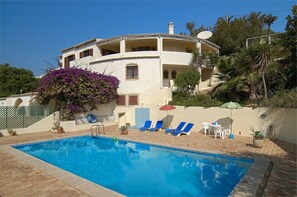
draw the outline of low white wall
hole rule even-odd
[[[97,122],[93,123],[86,124],[76,125],[75,121],[61,121],[60,124],[62,126],[64,131],[66,132],[70,132],[84,130],[89,130],[91,133],[91,127],[94,125],[98,125],[96,124],[100,125],[101,124]],[[113,125],[117,124],[113,121],[105,121],[107,122],[103,122],[104,127]]]
[[[232,116],[233,122],[232,126],[233,134],[237,135],[250,136],[252,129],[257,130],[263,130],[268,135],[272,135],[268,132],[270,126],[273,128],[274,137],[278,139],[297,144],[297,109],[288,109],[278,108],[274,109],[266,108],[257,108],[255,109],[244,107],[245,108],[232,110]],[[202,122],[207,122],[220,121],[226,124],[228,124],[229,117],[231,116],[231,109],[224,109],[217,107],[206,108],[200,107],[190,107],[176,106],[176,109],[168,111],[169,119],[172,128],[174,128],[182,121],[191,122],[195,124],[193,130],[195,132],[202,130]],[[142,106],[134,107],[138,108],[142,107],[146,108],[150,108],[150,118],[153,122],[154,125],[157,120],[163,119],[166,127],[167,119],[167,111],[159,111],[160,105],[151,105],[149,106]],[[128,108],[122,107],[117,107],[114,113],[122,112],[126,112],[126,119],[132,126],[135,125],[135,110],[133,106]]]
[[[39,132],[50,131],[54,126],[54,121],[58,119],[59,115],[58,111],[50,115],[30,126],[26,128],[17,128],[12,130],[16,131],[18,135],[19,134],[35,133]],[[99,123],[92,123],[77,125],[74,119],[73,121],[72,121],[60,121],[60,124],[63,128],[65,132],[70,132],[82,130],[90,130],[91,132],[91,126]],[[102,110],[103,111],[97,111],[95,110],[91,112],[99,116],[99,118],[104,116],[107,119],[103,122],[104,126],[107,126],[115,125],[118,123],[113,119],[115,118],[110,118],[113,120],[107,120],[110,116],[114,117],[114,115],[110,115],[110,110],[111,109],[107,110],[105,105],[103,105],[98,108]],[[0,130],[0,134],[4,136],[9,136],[9,135],[6,128],[5,130]],[[114,104],[109,104],[112,105]]]
[[[269,136],[269,128],[273,128],[274,137],[278,139],[297,144],[297,109],[291,109],[277,108],[273,109],[269,108],[257,108],[255,109],[244,107],[245,108],[232,110],[232,117],[233,121],[232,128],[234,134],[237,135],[250,136],[252,129],[257,130],[262,130]],[[176,109],[168,111],[160,111],[159,109],[162,105],[144,105],[146,106],[128,107],[116,107],[112,114],[111,114],[110,110],[105,110],[101,111],[101,115],[109,115],[114,117],[114,120],[108,120],[102,124],[106,126],[118,124],[118,113],[125,112],[126,122],[132,126],[135,125],[135,108],[150,108],[150,118],[153,122],[153,125],[159,120],[163,119],[166,127],[167,125],[167,112],[168,114],[171,127],[174,128],[182,121],[191,122],[195,124],[192,132],[197,132],[202,130],[202,122],[211,122],[219,120],[228,125],[228,117],[230,117],[231,110],[227,109],[222,109],[218,107],[207,108],[197,107],[188,107],[176,106]],[[26,128],[14,130],[19,134],[40,132],[43,131],[48,131],[54,126],[54,117],[53,114]],[[93,124],[88,124],[76,125],[74,121],[66,121],[64,122],[60,122],[66,132],[88,129],[90,130]],[[0,131],[4,136],[8,135],[7,130],[0,130]]]

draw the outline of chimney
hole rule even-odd
[[[173,22],[169,22],[168,27],[168,34],[174,34],[174,26]]]

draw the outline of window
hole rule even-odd
[[[171,73],[171,77],[172,79],[176,79],[176,71],[174,69]]]
[[[125,107],[126,103],[126,96],[124,95],[119,95],[119,96],[118,100],[117,105],[124,105]]]
[[[73,55],[75,54],[71,55],[67,57],[64,58],[64,66],[65,68],[69,68],[70,64],[71,61],[75,60],[75,55]]]
[[[138,79],[138,66],[134,64],[129,64],[131,65],[127,65],[126,68],[126,79]]]
[[[163,79],[168,79],[169,77],[169,72],[166,70],[164,70],[163,73]]]
[[[82,52],[80,52],[80,58],[86,57],[89,56],[93,56],[93,49],[88,49],[90,50],[86,50]]]
[[[138,105],[138,95],[129,95],[129,103],[128,101],[129,105]]]

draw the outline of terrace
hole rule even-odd
[[[293,144],[277,140],[266,140],[265,147],[259,149],[252,146],[252,137],[236,136],[234,140],[229,139],[223,140],[213,138],[213,136],[206,136],[198,132],[193,131],[190,136],[184,136],[176,137],[160,132],[153,133],[147,132],[130,131],[128,135],[122,135],[116,126],[110,126],[106,128],[106,136],[115,136],[119,138],[134,140],[150,143],[160,144],[200,151],[220,153],[234,156],[255,158],[259,156],[267,158],[273,162],[274,166],[262,196],[293,196],[297,194],[297,165],[296,156],[297,146]],[[29,142],[33,141],[55,139],[64,137],[89,134],[91,131],[83,130],[85,131],[71,132],[60,134],[49,132],[44,132],[5,137],[0,137],[0,154],[1,166],[0,177],[1,177],[0,186],[1,196],[89,196],[92,194],[83,192],[79,189],[84,187],[85,182],[74,183],[79,187],[74,187],[47,173],[46,170],[41,170],[27,163],[23,160],[12,155],[6,152],[2,145]],[[246,187],[252,187],[250,183],[246,183]]]

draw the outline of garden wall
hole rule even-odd
[[[269,108],[257,108],[255,109],[244,107],[245,108],[232,110],[232,117],[233,121],[232,128],[234,134],[237,135],[250,136],[252,129],[257,130],[262,130],[266,133],[267,137],[272,137],[289,142],[297,144],[297,109],[291,109],[277,108],[273,109]],[[202,131],[202,122],[209,122],[218,121],[224,126],[228,126],[230,123],[231,109],[224,109],[217,107],[206,108],[200,107],[190,107],[176,106],[176,109],[168,111],[168,120],[170,125],[174,128],[178,125],[180,121],[193,122],[195,125],[192,132]],[[153,106],[141,106],[144,108],[150,108],[150,118],[155,126],[156,121],[161,119],[164,121],[165,127],[168,127],[167,122],[167,111],[159,111],[160,106],[155,105]],[[117,107],[116,112],[126,112],[126,119],[131,125],[135,125],[135,111],[132,107],[128,108]]]

